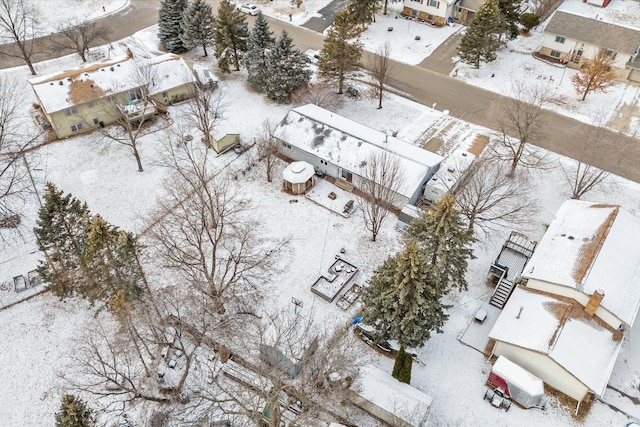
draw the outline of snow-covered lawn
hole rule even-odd
[[[357,310],[357,303],[346,312],[314,295],[309,289],[320,274],[324,274],[343,247],[345,259],[359,268],[355,282],[362,285],[386,257],[401,248],[401,236],[391,217],[373,244],[357,211],[348,218],[336,214],[303,197],[283,194],[279,178],[268,184],[260,165],[243,177],[243,187],[256,208],[255,214],[271,238],[290,237],[291,247],[286,271],[264,286],[269,289],[266,305],[278,310],[293,310],[291,297],[302,301],[302,314],[322,323],[348,323]],[[505,230],[477,244],[468,271],[469,291],[450,296],[450,316],[443,333],[434,335],[419,352],[419,364],[414,365],[412,384],[434,398],[430,423],[437,426],[547,426],[622,426],[628,417],[597,401],[583,421],[572,418],[572,409],[549,397],[546,410],[524,410],[514,405],[508,413],[496,409],[482,399],[490,364],[482,354],[458,342],[458,338],[490,290],[484,283],[488,268],[510,230]],[[65,369],[65,353],[73,351],[74,341],[90,321],[94,310],[80,300],[59,301],[47,293],[0,312],[0,364],[3,368],[0,395],[0,426],[49,426],[66,389],[57,372]],[[134,159],[125,146],[102,142],[93,133],[56,142],[29,156],[38,189],[48,180],[87,203],[92,212],[125,229],[140,232],[143,218],[162,191],[161,183],[167,172],[158,163],[163,152],[160,132],[144,138],[141,146],[145,172],[137,173]],[[456,146],[468,144],[471,136],[489,131],[453,120],[447,115],[390,94],[382,110],[377,110],[372,100],[347,100],[338,113],[390,133],[397,130],[399,138],[413,143],[431,125],[450,123],[453,137],[442,146],[447,151]],[[560,84],[562,70],[533,59],[526,50],[534,49],[539,32],[534,31],[532,36],[512,42],[492,72],[489,65],[473,70],[459,66],[457,78],[498,91],[523,74],[550,87]],[[225,117],[247,143],[257,136],[265,118],[277,123],[291,107],[273,104],[249,90],[242,74],[221,79],[219,90],[225,98]],[[531,194],[541,208],[529,224],[512,225],[538,241],[568,192],[558,168],[533,172]],[[590,122],[594,114],[612,115],[616,105],[638,101],[637,89],[621,87],[602,97],[590,95],[585,103],[573,103],[568,69],[556,93],[557,111],[565,111]],[[0,247],[0,297],[8,294],[12,277],[35,268],[38,256],[32,236],[27,235],[25,242]],[[399,54],[416,39],[414,25],[423,29],[445,31],[391,17],[380,18],[365,37],[367,49],[374,51],[388,39],[393,43],[406,38],[405,44],[391,46]],[[614,190],[589,192],[585,200],[618,204],[640,217],[640,184],[617,178]],[[615,386],[637,397],[640,368],[633,363],[638,353],[623,348],[624,368],[614,373]],[[126,41],[141,51],[156,46],[153,28]],[[392,361],[361,344],[366,359],[387,372],[391,370]],[[38,66],[45,73],[77,65],[76,57],[64,57]],[[98,2],[61,0],[78,6],[77,10],[102,9]],[[25,220],[30,228],[35,221],[38,204],[34,198],[27,211]],[[419,42],[422,49],[433,50],[439,41],[426,35]],[[215,160],[219,164],[243,162],[230,153]],[[34,100],[25,84],[24,117]],[[419,56],[410,49],[401,54],[403,59],[420,62]],[[274,8],[282,7],[281,19],[286,20],[288,3],[274,1]],[[23,79],[28,76],[22,68],[6,71]],[[571,160],[549,153],[550,160],[567,164]],[[630,10],[640,3],[627,0],[613,0],[612,4],[627,2]],[[180,106],[170,108],[170,117],[178,117]],[[318,2],[315,11],[327,3]]]

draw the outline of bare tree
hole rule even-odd
[[[22,96],[17,89],[22,86],[13,78],[1,74],[0,79],[0,229],[11,229],[20,234],[22,230],[20,226],[20,215],[25,202],[36,190],[27,157],[27,153],[32,149],[44,130],[30,131],[25,129],[34,129],[30,127],[25,127],[21,121],[25,119],[18,108],[20,104]],[[0,233],[0,241],[6,242],[9,233]]]
[[[373,78],[373,84],[378,102],[378,109],[382,109],[382,104],[383,96],[388,84],[392,70],[392,65],[390,57],[391,51],[390,45],[387,41],[384,46],[379,49],[373,60],[370,70],[371,77]]]
[[[506,175],[504,163],[493,161],[488,158],[479,158],[461,179],[453,192],[458,207],[463,215],[467,218],[469,228],[486,235],[501,228],[511,227],[515,224],[521,225],[527,222],[538,213],[536,200],[532,198],[526,180],[526,176],[511,178]]]
[[[189,122],[193,124],[201,133],[206,146],[211,147],[210,142],[211,134],[220,118],[224,107],[223,100],[221,93],[212,91],[200,83],[194,85],[190,100],[187,105]]]
[[[63,36],[64,40],[56,45],[56,48],[63,49],[73,49],[78,53],[82,60],[82,62],[86,62],[90,47],[100,41],[107,41],[110,31],[95,21],[91,21],[86,19],[82,20],[72,18],[72,19],[62,24],[57,27],[57,32]]]
[[[381,150],[372,154],[360,164],[360,178],[358,178],[356,187],[363,193],[358,199],[363,213],[366,227],[372,234],[372,241],[375,242],[382,225],[399,197],[398,193],[403,184],[403,172],[398,158],[386,150]]]
[[[152,225],[148,232],[158,250],[158,257],[166,267],[176,272],[185,282],[199,289],[202,293],[215,302],[221,312],[230,307],[251,312],[252,299],[257,295],[255,286],[276,270],[272,263],[285,245],[285,241],[265,242],[258,235],[259,227],[256,221],[248,217],[249,201],[240,194],[237,184],[229,178],[226,171],[215,172],[207,160],[209,151],[201,146],[196,147],[177,138],[164,145],[169,154],[165,164],[173,172],[166,184],[166,197],[161,201],[155,217],[150,219]],[[248,308],[239,308],[243,303],[247,302]]]
[[[242,340],[237,340],[235,350],[231,351],[229,366],[221,368],[229,375],[213,375],[215,388],[201,387],[200,400],[193,401],[193,405],[203,408],[216,408],[231,416],[242,414],[253,423],[248,425],[280,426],[282,421],[307,426],[325,425],[330,421],[347,423],[351,414],[343,403],[346,397],[344,388],[355,378],[360,358],[354,336],[348,326],[326,327],[315,327],[310,320],[295,313],[280,312],[263,315],[263,321],[252,323]]]
[[[8,56],[19,57],[23,59],[29,68],[32,75],[37,75],[31,59],[34,52],[34,40],[37,36],[38,32],[38,9],[32,4],[25,0],[0,0],[0,33],[0,40],[3,44],[14,43],[17,51],[8,46],[3,49],[3,53]]]
[[[616,144],[609,144],[605,138],[607,133],[605,129],[600,126],[595,127],[591,126],[583,126],[581,134],[579,139],[586,142],[587,151],[586,156],[583,160],[573,160],[570,165],[566,166],[561,163],[560,166],[567,183],[570,186],[572,199],[580,199],[587,193],[599,187],[606,187],[609,182],[609,172],[598,168],[590,164],[602,151],[605,145],[613,146],[606,149],[615,149]]]
[[[132,91],[127,103],[122,105],[110,103],[102,107],[109,109],[111,114],[114,109],[116,117],[115,126],[109,126],[100,129],[101,134],[107,139],[129,147],[136,161],[139,173],[144,171],[138,145],[139,139],[153,131],[147,121],[154,120],[158,111],[158,106],[149,96],[148,88],[154,77],[154,69],[148,61],[142,60],[136,62],[133,74],[127,78],[136,83],[137,88]]]
[[[277,159],[278,147],[277,136],[276,138],[277,125],[272,124],[267,118],[263,123],[262,131],[257,141],[258,156],[264,163],[266,171],[266,177],[268,182],[272,182]]]
[[[294,105],[314,104],[318,106],[329,110],[334,111],[340,108],[345,99],[335,92],[329,84],[323,83],[314,83],[296,90],[292,96],[291,100]]]
[[[529,144],[534,144],[540,139],[544,137],[543,130],[544,123],[543,118],[544,107],[548,102],[549,97],[547,88],[541,85],[529,84],[523,81],[516,81],[512,87],[512,97],[507,98],[500,106],[496,118],[499,131],[498,142],[490,148],[493,156],[510,164],[507,174],[510,178],[514,176],[518,165],[527,168],[536,168],[543,167],[545,163],[544,157],[539,150],[530,149]]]

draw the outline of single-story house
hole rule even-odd
[[[305,161],[313,165],[317,172],[328,176],[353,188],[368,178],[364,177],[367,160],[371,156],[388,155],[397,160],[401,170],[402,180],[391,202],[399,210],[407,203],[415,203],[422,194],[426,182],[435,173],[443,159],[443,157],[351,120],[312,104],[308,104],[291,110],[279,124],[276,130],[276,136],[278,140],[278,150],[281,155],[295,161]]]
[[[192,93],[195,78],[182,58],[172,54],[166,54],[154,58],[136,60],[130,54],[83,65],[76,68],[33,78],[29,80],[45,119],[59,138],[63,138],[112,123],[119,119],[122,111],[136,115],[140,114],[147,115],[147,111],[155,102],[166,105],[186,98]]]
[[[360,368],[359,376],[350,387],[349,400],[366,411],[394,427],[426,427],[428,423],[429,410],[433,399],[424,393],[408,384],[403,383],[382,371],[371,366],[365,366]]]
[[[590,395],[601,396],[605,389],[622,344],[624,335],[634,323],[640,306],[640,254],[637,250],[637,243],[640,239],[640,220],[618,206],[569,199],[563,203],[524,269],[522,276],[526,284],[515,289],[489,335],[495,342],[492,354],[503,355],[540,378],[547,384],[580,402]]]
[[[580,69],[584,63],[584,59],[593,58],[601,48],[612,61],[612,66],[615,70],[618,78],[625,79],[633,79],[640,80],[640,75],[627,65],[640,45],[640,29],[631,27],[623,26],[579,15],[565,11],[559,10],[554,13],[545,29],[545,35],[539,53],[561,61],[571,68]]]

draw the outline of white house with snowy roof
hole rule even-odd
[[[155,111],[154,102],[165,105],[185,99],[192,93],[195,77],[181,57],[171,54],[167,54],[149,59],[135,59],[130,54],[86,64],[76,68],[33,78],[29,80],[45,118],[59,138],[101,127],[118,120],[122,111],[131,112],[141,111],[144,116],[151,107]],[[142,101],[152,99],[154,103]]]
[[[295,161],[304,161],[312,164],[317,172],[336,179],[336,183],[351,189],[365,178],[365,167],[371,156],[390,155],[397,160],[401,170],[402,179],[392,202],[395,207],[400,209],[407,203],[415,203],[422,194],[424,185],[439,167],[443,157],[346,118],[335,113],[312,104],[308,104],[290,110],[278,126],[276,133],[278,140],[278,151],[286,157]]]
[[[640,304],[640,252],[636,249],[640,238],[640,220],[618,206],[569,199],[561,206],[522,274],[527,284],[515,289],[488,336],[495,341],[492,354],[503,355],[540,378],[548,385],[575,399],[579,404],[590,395],[601,396],[604,392],[621,347],[625,333],[634,323]]]

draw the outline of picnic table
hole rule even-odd
[[[341,297],[337,303],[337,306],[344,310],[346,310],[357,300],[360,295],[362,291],[362,287],[357,284],[353,284],[349,290]]]

